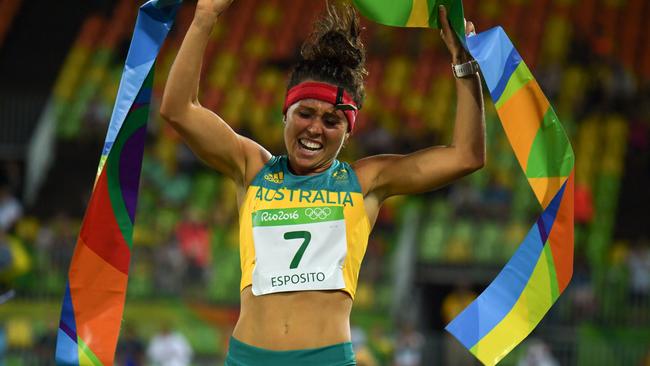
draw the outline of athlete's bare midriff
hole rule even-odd
[[[250,345],[271,350],[290,350],[323,347],[334,344],[351,341],[349,319],[353,301],[348,294],[342,291],[308,291],[276,293],[260,296],[254,296],[249,285],[241,293],[241,314],[233,332],[235,338]]]

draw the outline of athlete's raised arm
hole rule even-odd
[[[247,185],[270,157],[270,153],[253,141],[237,134],[230,126],[214,113],[200,104],[198,97],[202,60],[211,31],[219,16],[233,0],[198,0],[195,15],[173,64],[166,84],[160,110],[161,116],[170,123],[199,158],[209,165],[232,179],[243,188]]]
[[[457,101],[455,122],[452,143],[445,146],[435,146],[406,155],[378,155],[359,160],[353,165],[358,175],[365,195],[374,195],[379,203],[389,196],[430,191],[481,168],[485,160],[485,134],[483,101],[479,74],[475,72],[463,77],[456,77]],[[459,65],[470,61],[471,57],[459,42],[449,24],[445,8],[438,10],[441,23],[441,36],[451,54],[453,65]],[[474,32],[474,25],[470,22],[466,23],[466,33]]]

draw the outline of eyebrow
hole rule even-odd
[[[331,116],[335,117],[338,121],[342,121],[343,119],[344,118],[335,113],[337,112],[325,112],[322,117]]]
[[[342,116],[338,116],[337,112],[342,110],[334,108],[330,111],[325,111],[322,116],[328,116],[330,115],[336,117],[337,119],[341,120],[346,117]],[[317,111],[317,108],[312,107],[307,105],[299,104],[296,109],[297,110],[307,111],[312,113]]]
[[[316,110],[315,108],[303,105],[298,105],[296,109],[297,110],[305,110],[311,112],[315,112]]]

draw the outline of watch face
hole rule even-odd
[[[455,77],[463,77],[474,74],[478,71],[478,67],[477,66],[476,61],[470,61],[463,64],[457,65],[453,65],[452,69]]]
[[[465,76],[468,70],[466,69],[467,64],[463,64],[459,65],[455,65],[454,68],[454,73],[456,77],[461,77]]]

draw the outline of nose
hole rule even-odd
[[[319,118],[316,118],[312,119],[307,127],[307,132],[312,136],[319,136],[322,134],[323,124],[322,120]]]

